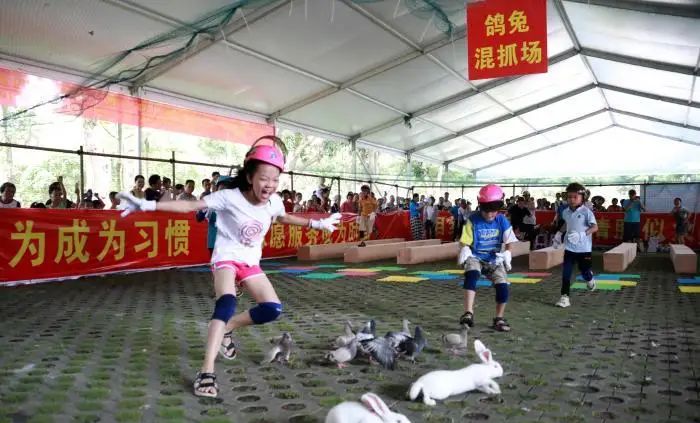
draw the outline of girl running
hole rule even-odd
[[[177,201],[158,203],[137,198],[129,193],[120,193],[125,216],[134,211],[164,211],[186,213],[206,208],[217,212],[217,236],[211,260],[217,301],[209,325],[204,362],[194,381],[194,392],[196,396],[215,397],[219,394],[213,365],[218,351],[225,359],[235,359],[237,351],[231,333],[235,329],[254,324],[263,324],[276,320],[282,312],[282,305],[271,283],[259,266],[264,238],[273,221],[333,232],[342,215],[336,214],[322,220],[314,220],[286,214],[282,200],[276,193],[285,164],[284,145],[278,137],[264,136],[257,140],[246,155],[243,168],[239,170],[232,184],[233,188],[215,192],[197,201]],[[236,292],[243,284],[253,299],[257,302],[257,306],[234,316],[237,303]],[[263,140],[271,140],[274,145],[256,145]]]

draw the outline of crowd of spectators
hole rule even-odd
[[[385,191],[379,198],[368,185],[363,185],[360,192],[346,192],[344,199],[338,194],[331,196],[331,189],[322,183],[305,201],[303,193],[285,189],[279,193],[288,213],[357,213],[362,238],[370,236],[374,229],[376,213],[388,213],[400,210],[410,210],[411,229],[415,238],[436,238],[435,225],[439,211],[449,211],[455,222],[453,238],[459,239],[462,227],[473,210],[470,200],[457,198],[453,203],[448,192],[438,197],[413,194],[412,199],[389,195]],[[503,212],[507,214],[518,238],[534,243],[537,234],[552,227],[558,228],[561,223],[561,213],[566,207],[566,193],[556,193],[553,203],[545,198],[534,199],[527,190],[520,195],[505,199]],[[169,201],[178,200],[195,201],[210,194],[220,178],[220,172],[213,172],[211,177],[201,180],[201,193],[195,196],[196,182],[190,179],[183,184],[173,184],[170,178],[153,174],[148,179],[148,187],[144,175],[136,175],[130,193],[139,198],[158,201]],[[29,208],[72,209],[117,209],[120,204],[115,191],[108,193],[108,204],[100,194],[89,189],[81,196],[80,187],[76,184],[71,194],[66,188],[61,176],[47,187],[48,199],[31,203]],[[630,190],[627,199],[612,198],[610,205],[606,207],[604,197],[597,195],[592,197],[587,189],[584,206],[596,212],[625,212],[623,242],[636,242],[640,241],[640,215],[646,209],[640,198],[634,190]],[[671,213],[676,222],[676,242],[683,243],[689,228],[689,211],[683,207],[681,198],[675,198]],[[0,208],[19,208],[23,205],[14,198],[17,190],[13,183],[5,182],[0,187]],[[555,216],[553,222],[537,222],[537,211],[555,210]]]

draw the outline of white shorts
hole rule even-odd
[[[359,231],[364,232],[372,232],[374,224],[374,220],[369,216],[360,216],[358,219],[359,227]]]

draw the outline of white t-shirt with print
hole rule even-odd
[[[251,265],[258,265],[262,254],[262,245],[264,238],[272,223],[277,217],[285,215],[285,209],[281,198],[274,193],[265,205],[252,205],[237,188],[235,189],[226,189],[212,193],[203,198],[208,208],[217,212],[217,235],[214,249],[211,260],[212,263],[231,260]]]

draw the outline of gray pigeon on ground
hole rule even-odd
[[[292,349],[293,341],[291,336],[288,332],[284,332],[280,337],[271,338],[270,343],[274,344],[272,348],[267,353],[263,362],[266,363],[270,363],[276,361],[285,362],[289,362]]]
[[[351,321],[346,321],[344,328],[344,335],[338,336],[333,343],[333,347],[337,348],[348,345],[354,338],[355,340],[356,335],[353,330]]]
[[[404,354],[407,359],[415,363],[416,358],[422,351],[427,345],[427,340],[424,336],[422,328],[416,325],[414,335],[413,337],[409,337],[398,345],[397,350],[399,353]]]
[[[388,332],[384,337],[391,340],[393,346],[396,348],[403,342],[412,337],[411,336],[408,326],[411,322],[406,319],[403,319],[403,326],[401,332]]]
[[[376,322],[372,319],[366,323],[362,330],[358,333],[356,337],[357,337],[358,341],[363,341],[373,339],[376,337]]]
[[[357,347],[358,343],[357,339],[354,339],[347,345],[339,348],[326,354],[325,358],[329,361],[337,364],[338,368],[341,368],[346,366],[348,362],[355,358],[357,351]]]
[[[396,349],[393,345],[391,339],[384,337],[386,338],[377,338],[364,341],[361,342],[362,348],[370,357],[370,363],[374,360],[387,369],[394,370],[396,365],[396,360],[398,353]]]

